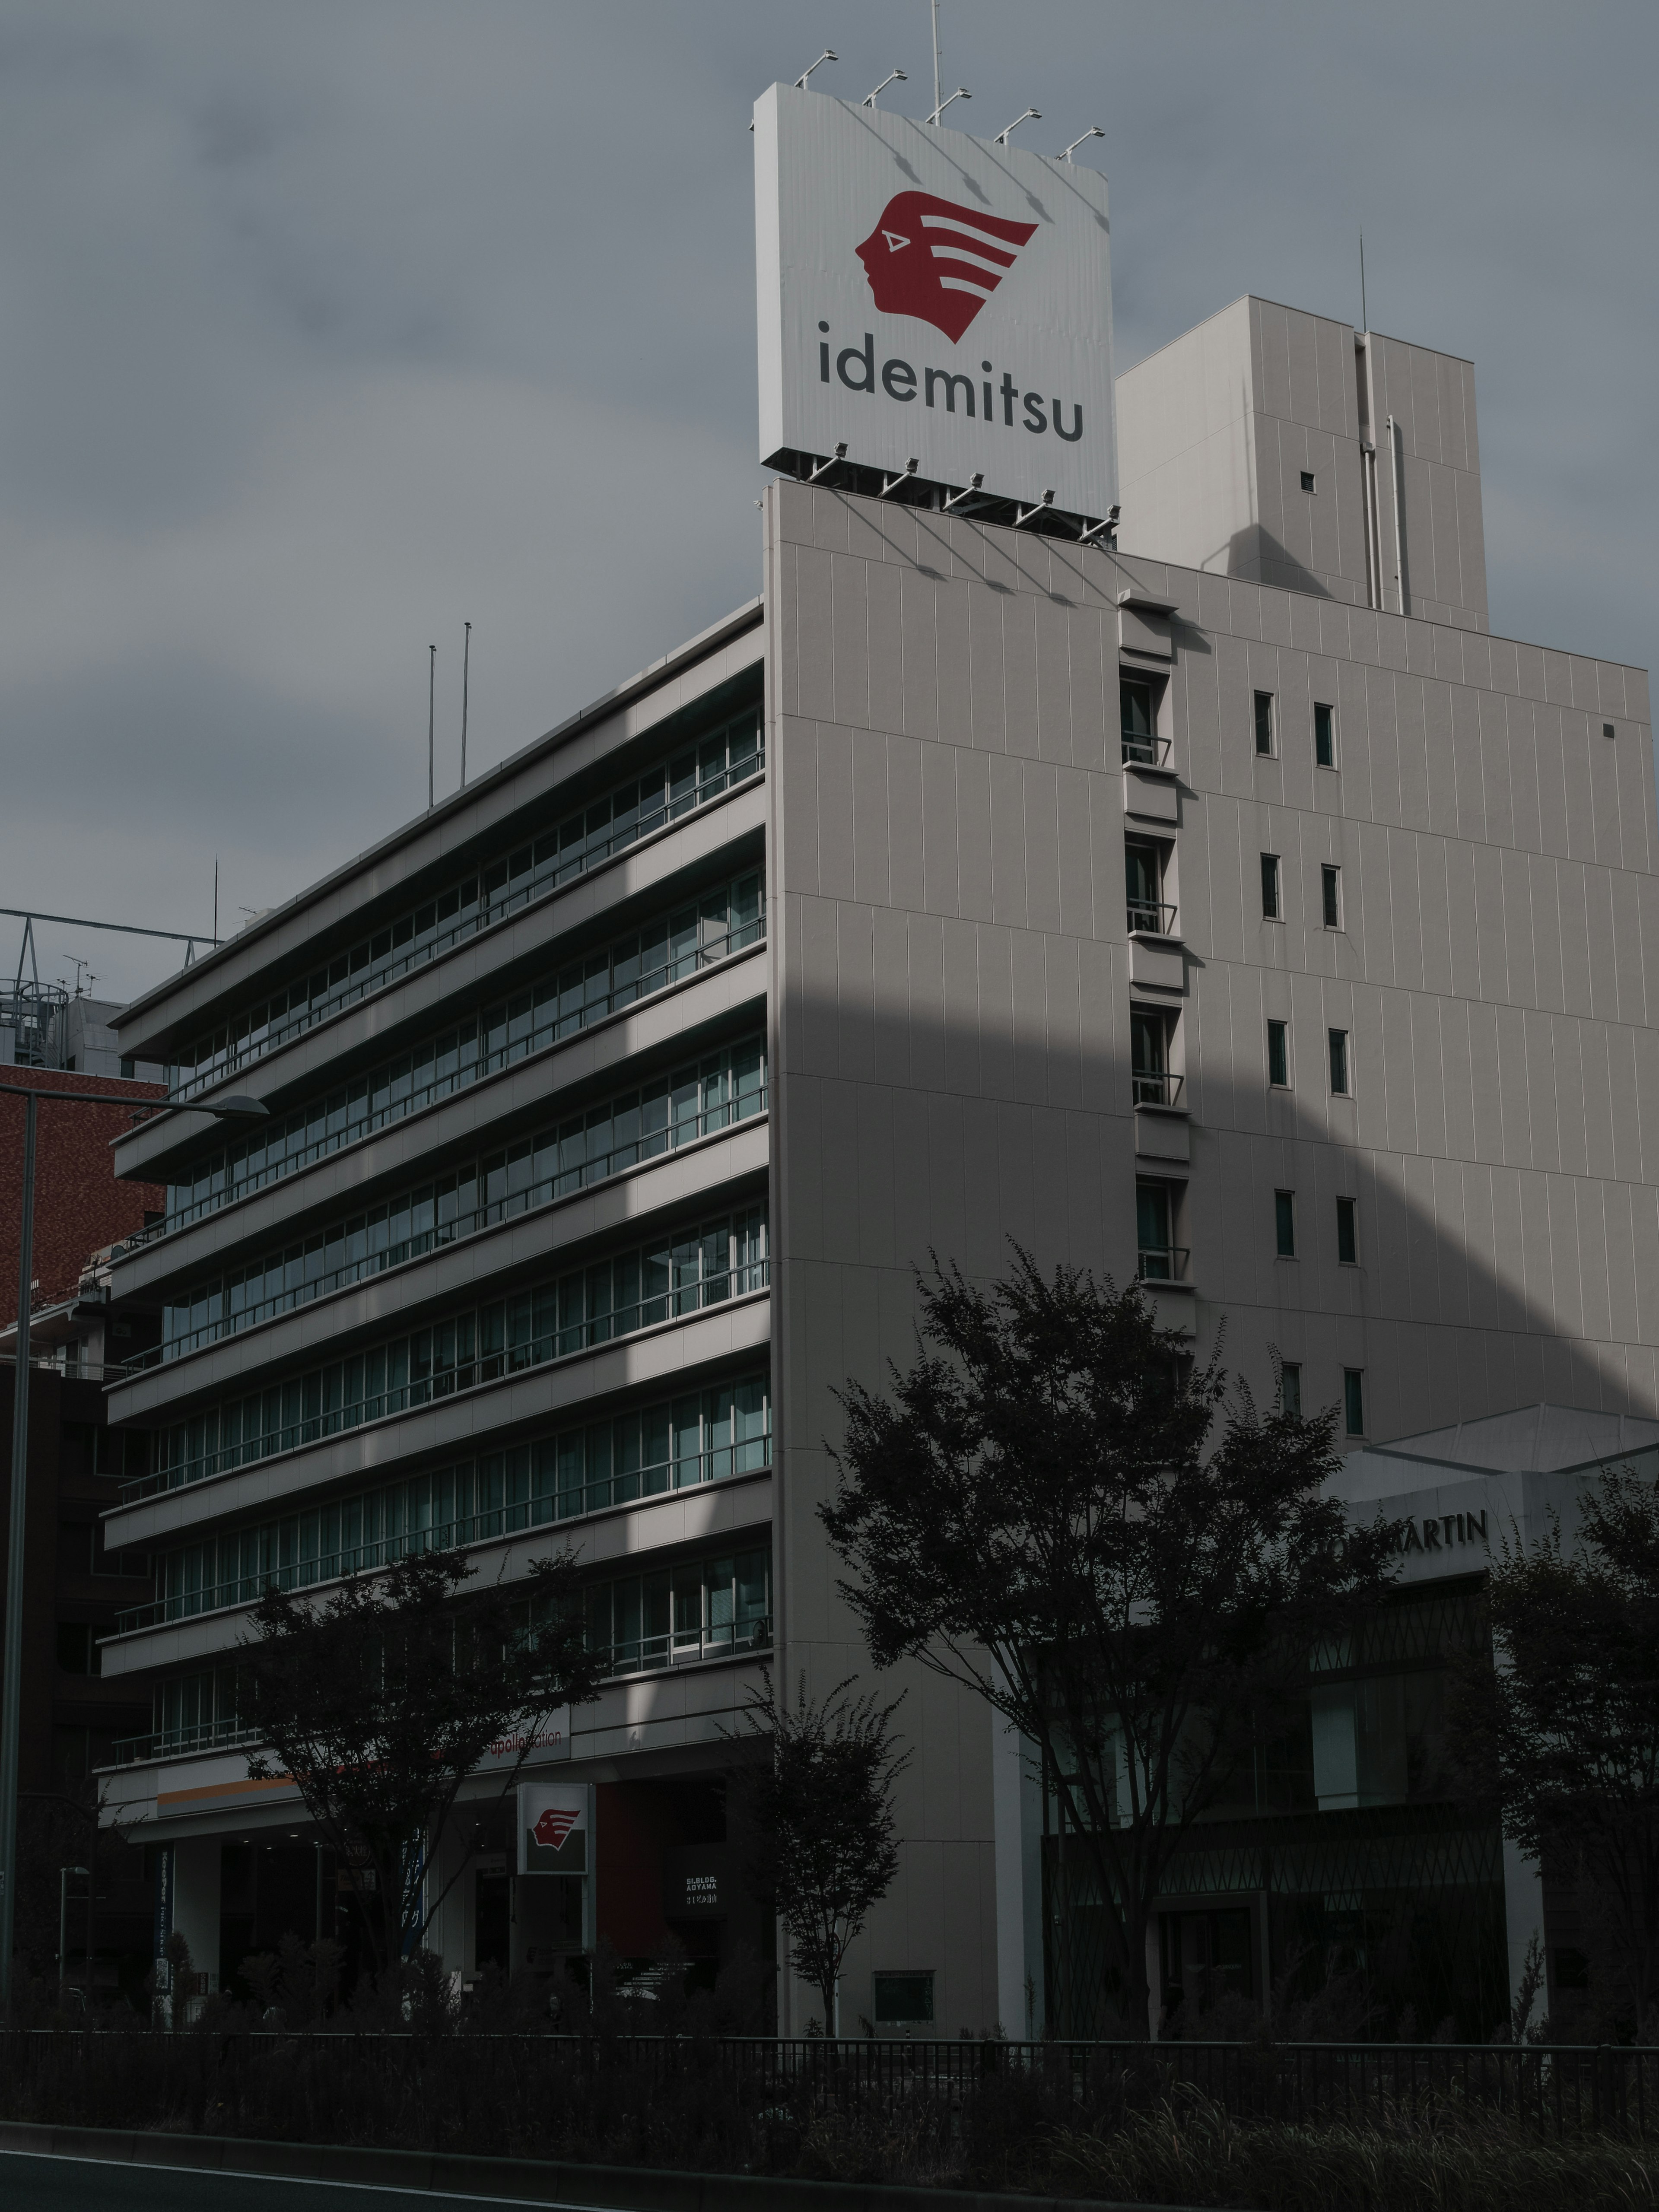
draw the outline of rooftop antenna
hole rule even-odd
[[[16,995],[22,995],[24,960],[26,957],[29,962],[33,985],[38,991],[39,986],[38,963],[33,932],[33,915],[26,915],[20,950],[15,981]]]
[[[88,972],[90,969],[89,960],[80,956],[64,955],[77,970],[72,997],[77,1000],[88,994],[91,984],[99,980]]]
[[[1091,126],[1088,130],[1065,149],[1061,157],[1066,163],[1071,163],[1076,148],[1092,137],[1103,137],[1105,134],[1101,126]]]
[[[840,57],[832,50],[826,50],[795,82],[796,88],[808,88],[808,80],[814,70],[826,62],[837,62]]]
[[[1359,232],[1359,263],[1362,298],[1362,328],[1367,334],[1369,331],[1368,311],[1366,304],[1366,294],[1363,229]]]
[[[1006,148],[1008,144],[1012,132],[1027,119],[1042,119],[1040,112],[1033,106],[1029,107],[1003,131],[996,135],[995,142]]]
[[[213,937],[216,945],[218,941],[219,878],[219,856],[216,854],[214,867],[213,913]]]
[[[934,114],[939,112],[940,102],[940,53],[939,31],[939,0],[931,0],[933,68],[934,101]]]
[[[463,718],[462,718],[460,779],[463,788],[466,781],[467,763],[468,709],[470,668],[470,634],[472,624],[468,621],[464,623],[465,638],[464,647]]]
[[[876,107],[878,94],[893,82],[907,82],[906,73],[901,70],[895,69],[869,94],[860,104],[865,106],[872,108]]]
[[[966,88],[957,87],[954,92],[938,105],[929,118],[930,124],[937,125],[945,110],[957,99],[973,97]]]
[[[428,759],[428,810],[434,804],[435,651],[435,645],[429,645]]]

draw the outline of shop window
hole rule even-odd
[[[874,1976],[874,2021],[877,2026],[931,2026],[934,2020],[934,1972],[877,1972]]]

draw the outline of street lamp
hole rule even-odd
[[[0,2014],[10,2014],[15,1906],[25,1542],[28,1443],[29,1362],[36,1135],[40,1100],[108,1105],[118,1102],[118,1094],[48,1091],[13,1084],[0,1084],[0,1094],[21,1096],[25,1101],[25,1135],[21,1197],[20,1280],[14,1373],[14,1415],[3,1656],[3,1688],[0,1701]],[[230,1122],[255,1122],[268,1118],[268,1109],[252,1097],[235,1097],[204,1109],[216,1118]]]

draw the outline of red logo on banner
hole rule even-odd
[[[560,1808],[550,1807],[542,1811],[530,1832],[538,1845],[556,1850],[561,1848],[581,1817],[580,1808]]]
[[[866,270],[876,307],[882,312],[914,317],[932,324],[954,343],[960,339],[1038,226],[989,216],[920,191],[911,191],[895,195],[884,210],[874,232],[855,249]]]

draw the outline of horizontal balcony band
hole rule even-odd
[[[726,855],[764,836],[765,786],[749,784],[702,815],[679,825],[641,852],[626,854],[606,870],[503,921],[365,1003],[333,1016],[264,1061],[243,1078],[242,1091],[264,1103],[325,1089],[374,1052],[397,1051],[400,1040],[417,1044],[450,1014],[524,990],[527,977],[547,970],[550,947],[615,917],[617,929],[629,929],[625,910],[648,902],[647,918],[685,902],[696,905],[711,870],[727,864]],[[117,1176],[150,1182],[175,1180],[174,1171],[223,1137],[208,1093],[200,1103],[162,1108],[115,1140]],[[668,976],[651,988],[667,988],[680,978]],[[729,862],[739,874],[753,863]],[[692,879],[678,891],[673,888],[683,876]]]
[[[580,850],[552,854],[519,878],[506,881],[506,862],[499,863],[504,879],[497,887],[483,889],[472,908],[459,913],[447,927],[436,925],[405,949],[397,947],[314,1000],[274,1020],[239,1045],[231,1046],[175,1084],[168,1097],[173,1105],[187,1104],[328,1020],[435,961],[461,944],[603,867],[625,852],[638,850],[692,815],[764,774],[764,744],[739,762],[700,781],[684,798],[665,797],[661,805],[585,842]]]
[[[607,1680],[674,1671],[687,1665],[756,1657],[771,1650],[773,1633],[769,1617],[755,1621],[635,1638],[599,1647]],[[258,1729],[233,1719],[117,1739],[112,1747],[111,1766],[118,1768],[187,1757],[209,1751],[257,1746],[263,1741]]]
[[[432,1230],[421,1231],[383,1250],[343,1264],[163,1342],[125,1364],[130,1376],[172,1362],[363,1282],[367,1282],[443,1249],[667,1158],[682,1157],[712,1136],[749,1127],[767,1112],[766,1092],[763,1087],[738,1104],[725,1105],[635,1139],[496,1201],[480,1206]]]
[[[736,1478],[771,1474],[771,1439],[766,1437],[605,1477],[599,1481],[568,1485],[545,1494],[468,1515],[465,1518],[277,1567],[266,1575],[178,1594],[119,1612],[113,1635],[119,1637],[180,1620],[201,1618],[256,1603],[272,1588],[285,1591],[306,1590],[355,1574],[371,1572],[429,1551],[468,1548],[540,1528],[556,1528],[603,1512]]]
[[[338,868],[277,910],[258,919],[216,951],[140,997],[122,1018],[122,1050],[141,1060],[167,1060],[176,1040],[201,1028],[280,964],[286,971],[307,962],[312,945],[349,927],[405,883],[429,886],[448,858],[492,842],[532,810],[542,811],[556,797],[725,687],[759,672],[764,641],[760,601],[755,599],[602,696]]]
[[[103,1519],[106,1548],[155,1548],[167,1538],[359,1481],[371,1481],[495,1446],[588,1403],[643,1388],[677,1387],[681,1379],[762,1348],[770,1340],[769,1292],[762,1291],[607,1343],[603,1347],[560,1358],[204,1479],[112,1509]]]
[[[428,1309],[500,1285],[504,1292],[517,1286],[527,1271],[593,1240],[634,1228],[669,1210],[708,1200],[729,1185],[764,1176],[769,1158],[769,1123],[757,1117],[592,1187],[430,1251],[141,1374],[131,1375],[108,1391],[112,1419],[150,1421],[207,1395],[258,1388],[266,1375],[336,1349],[356,1349],[367,1332],[417,1321]]]
[[[317,1160],[168,1232],[158,1228],[114,1249],[114,1297],[149,1298],[346,1205],[376,1196],[391,1182],[447,1158],[463,1145],[471,1148],[503,1140],[533,1113],[544,1115],[562,1095],[625,1073],[642,1057],[688,1048],[700,1031],[729,1025],[746,1010],[763,1014],[767,989],[763,939],[687,981],[576,1036],[554,1042],[479,1084],[471,1085]]]

